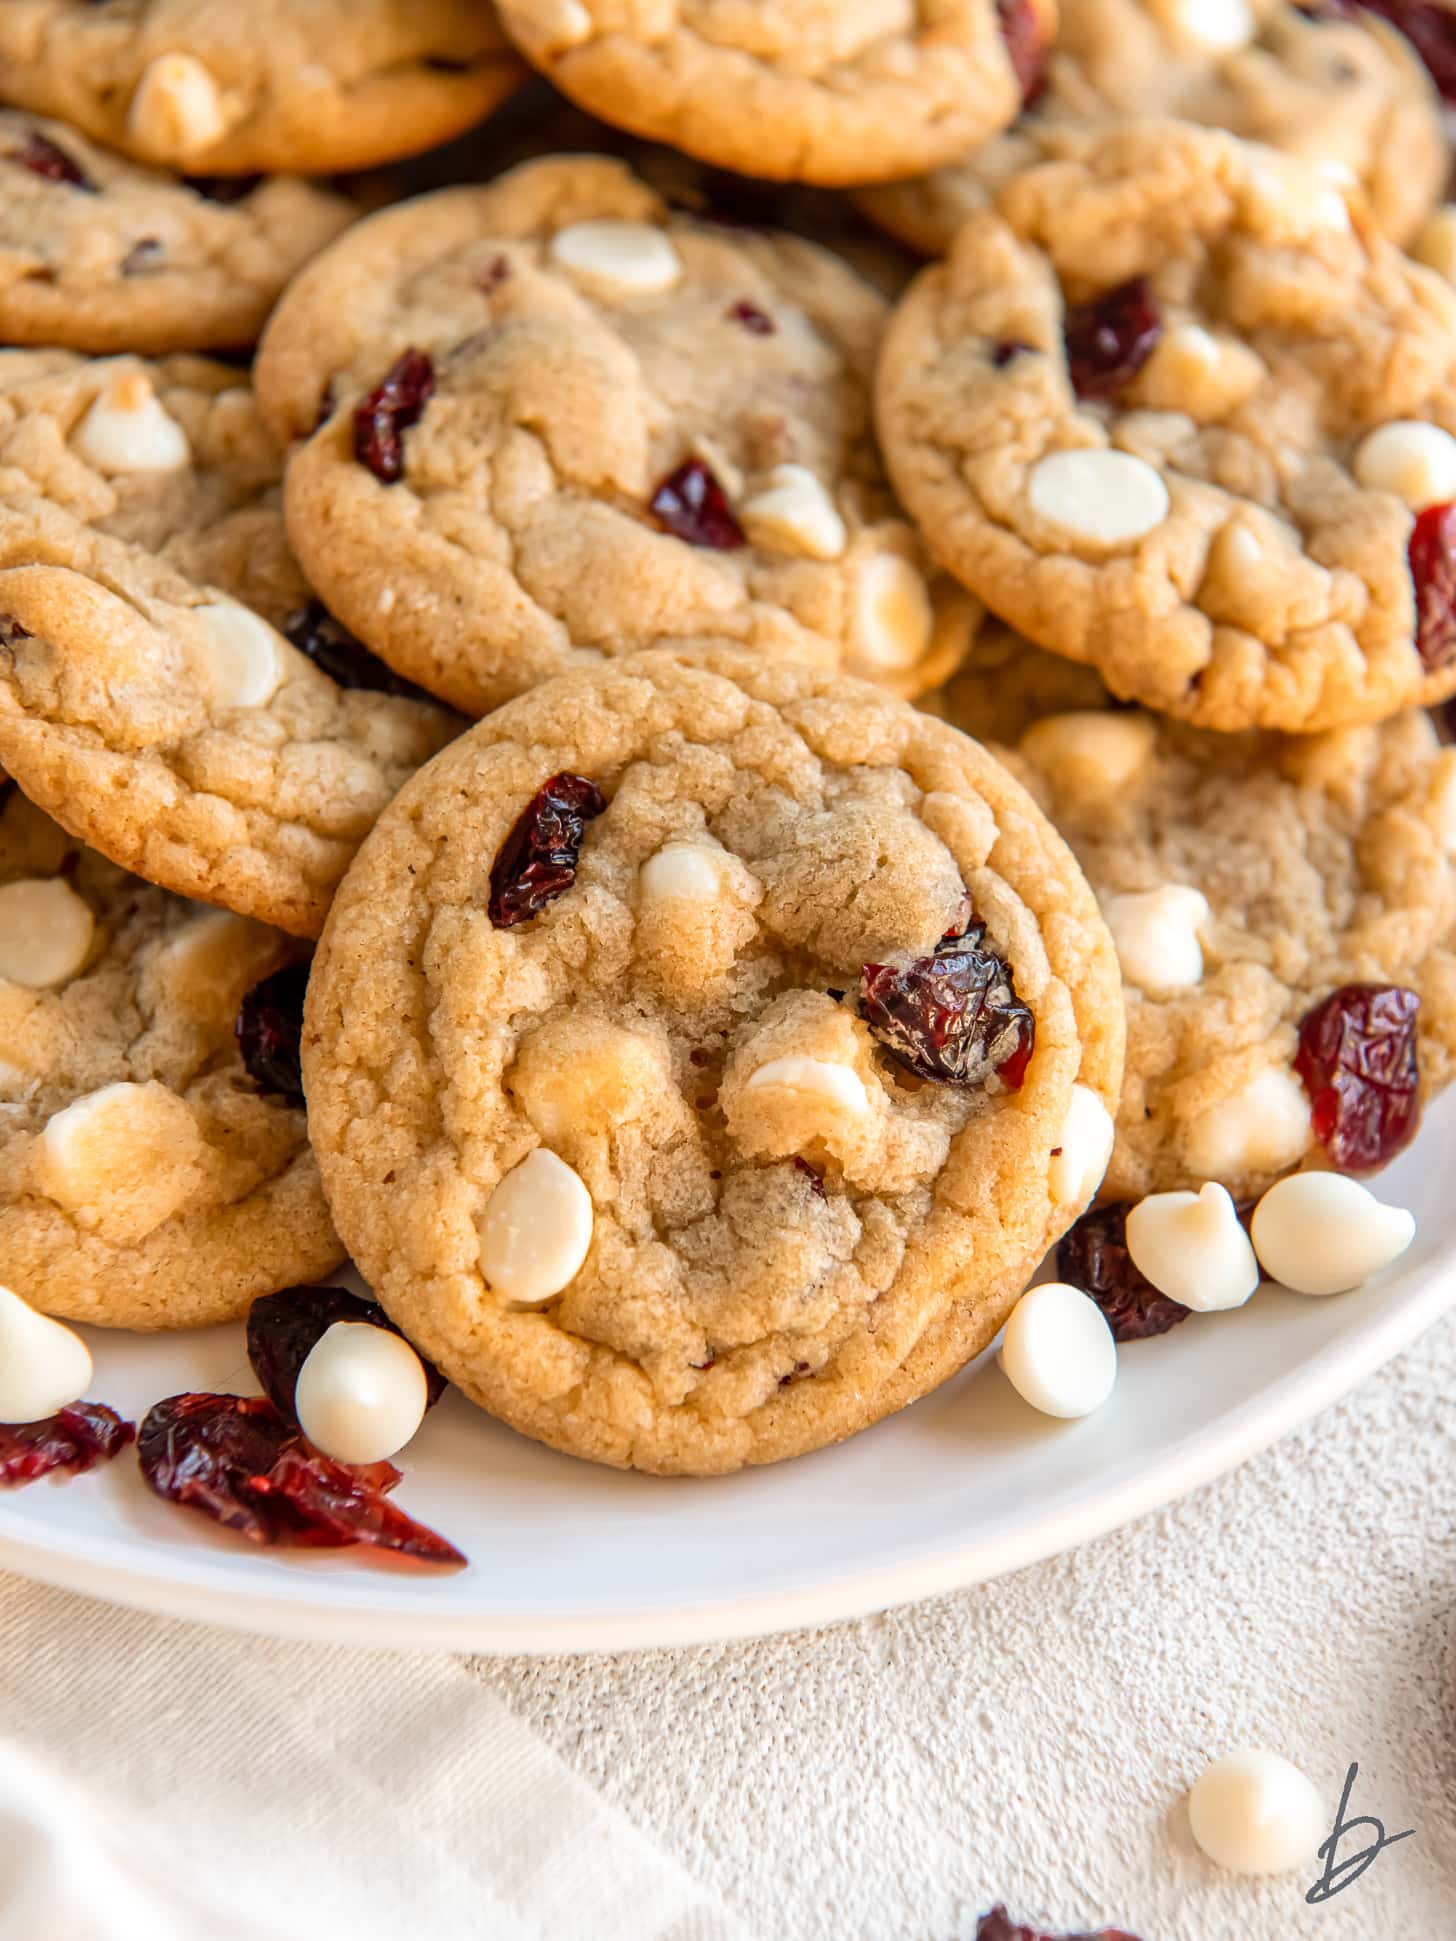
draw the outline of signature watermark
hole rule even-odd
[[[1397,1834],[1387,1834],[1383,1822],[1373,1816],[1363,1815],[1347,1818],[1352,1792],[1359,1769],[1357,1762],[1352,1762],[1347,1772],[1333,1831],[1317,1850],[1325,1870],[1304,1897],[1308,1904],[1317,1905],[1329,1900],[1359,1879],[1385,1849],[1412,1836],[1416,1829],[1407,1829]],[[1369,1835],[1364,1844],[1341,1857],[1341,1845],[1364,1831]]]

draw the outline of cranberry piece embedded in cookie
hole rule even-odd
[[[746,544],[745,535],[729,504],[725,492],[710,468],[701,459],[688,459],[660,482],[649,503],[649,510],[661,529],[695,546],[718,550],[738,550]]]
[[[1090,302],[1067,309],[1064,321],[1064,340],[1072,388],[1079,399],[1087,400],[1112,398],[1135,377],[1147,361],[1162,334],[1161,318],[1147,278],[1137,277],[1110,290]]]
[[[585,823],[603,813],[607,804],[599,789],[588,779],[563,771],[544,784],[514,824],[498,854],[491,872],[488,913],[494,928],[508,928],[531,918],[574,883]]]
[[[1023,106],[1033,106],[1046,85],[1048,48],[1035,0],[997,0],[998,20],[1013,68],[1021,89]]]
[[[979,1920],[976,1932],[976,1941],[1137,1941],[1135,1937],[1123,1930],[1103,1929],[1055,1936],[1045,1931],[1016,1923],[1011,1919],[1004,1905],[998,1905]]]
[[[739,324],[752,335],[769,336],[775,334],[777,326],[769,315],[756,305],[747,300],[740,300],[732,305],[727,313],[728,319]]]
[[[1095,1207],[1079,1219],[1057,1245],[1057,1271],[1060,1278],[1087,1293],[1103,1313],[1118,1343],[1160,1335],[1188,1318],[1192,1310],[1160,1293],[1133,1264],[1125,1242],[1127,1203]]]
[[[303,1104],[300,1055],[304,1000],[311,966],[305,962],[291,965],[261,981],[244,996],[234,1030],[245,1067],[261,1091]]]
[[[247,1317],[247,1349],[249,1361],[265,1393],[281,1413],[296,1420],[294,1398],[299,1371],[318,1341],[337,1322],[364,1323],[404,1337],[379,1304],[338,1287],[298,1286],[255,1299]],[[427,1386],[427,1407],[435,1404],[446,1389],[446,1379],[421,1355]]]
[[[1416,1027],[1421,998],[1412,990],[1394,985],[1352,984],[1336,990],[1302,1018],[1294,1066],[1310,1098],[1313,1132],[1337,1168],[1351,1173],[1368,1172],[1384,1164],[1412,1140],[1420,1119],[1419,1067]]]
[[[98,186],[62,148],[37,131],[31,131],[19,146],[7,152],[5,159],[48,181],[73,187],[88,193],[98,193]]]
[[[975,921],[963,933],[947,935],[932,955],[902,965],[865,963],[861,976],[861,1012],[875,1037],[908,1069],[924,1079],[969,1088],[984,1085],[993,1072],[1007,1089],[1020,1089],[1034,1047],[1034,1017],[1015,992],[1012,972],[1002,958],[983,946],[986,926]]]
[[[342,688],[378,692],[411,699],[429,700],[422,690],[396,674],[357,640],[317,599],[287,618],[281,630],[293,645]]]
[[[17,1487],[52,1473],[82,1473],[112,1459],[136,1436],[135,1426],[104,1405],[80,1400],[42,1421],[21,1425],[0,1425],[0,1487]]]
[[[1416,610],[1416,645],[1425,668],[1434,672],[1448,665],[1456,654],[1456,502],[1427,507],[1416,519],[1408,544],[1408,561],[1414,587]]]
[[[995,369],[1005,369],[1021,356],[1033,353],[1034,347],[1020,340],[1008,339],[995,342],[990,355],[990,361]]]
[[[357,406],[354,417],[354,454],[383,484],[395,483],[402,477],[404,468],[403,433],[418,422],[435,390],[434,360],[423,350],[409,348],[401,354],[378,386]]]

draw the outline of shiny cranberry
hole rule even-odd
[[[982,1087],[994,1073],[1007,1089],[1020,1090],[1034,1045],[1034,1016],[1016,994],[1012,972],[1003,959],[984,946],[985,925],[974,921],[963,932],[946,936],[933,954],[901,965],[867,963],[862,970],[860,1009],[873,1034],[905,1067],[922,1078],[966,1088]]]
[[[424,351],[412,347],[401,354],[380,383],[356,408],[354,419],[354,450],[356,458],[384,484],[395,483],[402,477],[404,468],[403,433],[418,422],[436,388],[433,359]]]
[[[1048,51],[1037,8],[1032,0],[997,0],[998,21],[1021,92],[1023,107],[1034,105],[1046,86]]]
[[[998,1905],[980,1919],[976,1932],[976,1941],[1137,1941],[1124,1930],[1104,1929],[1055,1936],[1041,1929],[1015,1923],[1011,1920],[1004,1905]]]
[[[18,147],[8,150],[4,158],[44,180],[73,187],[88,193],[96,193],[99,187],[64,150],[38,131],[30,131]]]
[[[342,688],[383,693],[405,698],[428,700],[424,692],[398,675],[360,643],[318,600],[313,600],[286,619],[282,630],[291,643]]]
[[[732,304],[727,313],[728,319],[739,324],[751,334],[762,336],[774,335],[777,327],[771,316],[750,301],[741,300]]]
[[[393,1551],[434,1564],[463,1564],[466,1560],[454,1546],[385,1500],[402,1476],[392,1464],[344,1465],[320,1453],[267,1399],[190,1392],[166,1399],[149,1410],[138,1435],[138,1451],[143,1477],[157,1495],[196,1510],[257,1544],[334,1549],[357,1544]]]
[[[692,545],[717,550],[737,550],[746,544],[745,536],[716,477],[702,460],[694,458],[686,461],[657,485],[648,507],[660,528]]]
[[[1456,655],[1456,501],[1426,508],[1416,519],[1408,544],[1408,561],[1414,589],[1416,612],[1416,645],[1424,666],[1432,672],[1447,666]]]
[[[1336,990],[1301,1019],[1295,1067],[1310,1098],[1312,1131],[1336,1167],[1352,1174],[1371,1171],[1387,1162],[1413,1139],[1420,1117],[1417,1022],[1420,1000],[1415,991],[1392,985],[1352,984]]]
[[[1105,399],[1115,396],[1142,370],[1162,334],[1161,318],[1147,278],[1138,277],[1112,289],[1092,301],[1066,310],[1064,336],[1069,373],[1074,391],[1080,400]]]
[[[309,962],[291,965],[261,981],[245,994],[237,1016],[234,1033],[247,1071],[262,1091],[301,1106],[303,1102],[300,1056],[304,1001],[310,970]]]
[[[106,1406],[80,1400],[42,1421],[21,1425],[0,1425],[0,1487],[18,1487],[52,1473],[83,1473],[111,1459],[135,1438],[135,1426]]]
[[[1117,1343],[1160,1335],[1188,1318],[1191,1310],[1161,1294],[1133,1264],[1126,1245],[1125,1226],[1128,1204],[1113,1204],[1092,1208],[1062,1237],[1057,1249],[1057,1274],[1062,1280],[1085,1291],[1102,1310]]]
[[[494,928],[508,928],[527,920],[573,886],[586,822],[600,816],[606,808],[605,798],[590,780],[564,771],[545,782],[513,826],[499,852],[491,872],[488,914]]]
[[[1342,12],[1368,11],[1390,22],[1406,36],[1427,68],[1438,90],[1446,101],[1456,102],[1456,16],[1444,5],[1434,4],[1434,0],[1344,0],[1334,10]]]
[[[324,1333],[337,1322],[361,1323],[402,1334],[378,1303],[336,1287],[296,1286],[254,1300],[247,1318],[247,1349],[249,1361],[266,1395],[283,1415],[296,1420],[294,1398],[298,1375],[307,1357]],[[421,1357],[426,1376],[429,1407],[437,1403],[447,1384],[434,1366]]]

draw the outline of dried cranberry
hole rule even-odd
[[[1456,102],[1456,17],[1445,5],[1433,4],[1431,0],[1347,0],[1335,10],[1340,12],[1365,10],[1385,19],[1404,33],[1425,65],[1444,100]]]
[[[689,459],[661,481],[650,500],[649,509],[657,524],[664,530],[690,544],[709,549],[728,551],[743,548],[746,538],[715,475],[701,459]]]
[[[1079,400],[1106,399],[1119,393],[1143,368],[1162,334],[1162,321],[1147,278],[1139,277],[1113,288],[1092,301],[1067,309],[1064,321],[1064,337],[1070,380]]]
[[[995,343],[991,352],[991,362],[994,368],[1003,369],[1022,356],[1033,352],[1035,347],[1020,340],[1006,339]]]
[[[976,1941],[1137,1941],[1135,1937],[1122,1930],[1102,1929],[1055,1936],[1044,1931],[1013,1922],[1003,1905],[998,1905],[980,1919],[976,1932]]]
[[[1420,1000],[1415,991],[1392,985],[1352,984],[1336,990],[1302,1018],[1294,1065],[1311,1100],[1311,1122],[1315,1135],[1336,1167],[1346,1172],[1368,1172],[1384,1164],[1412,1140],[1420,1119],[1419,1070],[1416,1029]]]
[[[287,618],[282,629],[291,643],[342,688],[384,693],[403,698],[429,700],[424,692],[398,675],[360,643],[317,599]]]
[[[827,1197],[822,1174],[801,1156],[795,1156],[792,1162],[793,1166],[808,1179],[811,1191],[822,1201]]]
[[[401,354],[378,386],[357,407],[354,416],[354,454],[383,484],[398,482],[404,471],[403,433],[418,422],[435,390],[434,360],[423,350],[409,348]]]
[[[491,872],[488,914],[494,928],[509,928],[530,918],[573,886],[586,822],[603,814],[607,802],[593,782],[565,771],[547,781],[520,815],[500,849]]]
[[[513,274],[512,264],[509,258],[503,254],[497,254],[481,272],[477,279],[477,286],[482,294],[491,295],[507,281]]]
[[[1046,84],[1048,49],[1034,0],[997,0],[998,21],[1021,92],[1023,106],[1030,106],[1039,98]]]
[[[98,193],[98,186],[65,151],[38,131],[30,131],[19,146],[8,151],[5,158],[43,180],[72,187],[87,193]]]
[[[1430,672],[1443,668],[1456,656],[1456,501],[1426,508],[1416,519],[1408,545],[1408,560],[1414,588],[1416,612],[1416,646],[1423,664]]]
[[[0,1487],[16,1487],[52,1473],[83,1473],[114,1457],[135,1438],[135,1427],[107,1406],[80,1400],[44,1420],[24,1425],[0,1425]]]
[[[1057,1273],[1062,1280],[1085,1291],[1102,1310],[1118,1343],[1161,1335],[1189,1317],[1190,1309],[1160,1293],[1133,1264],[1126,1245],[1125,1228],[1128,1204],[1111,1204],[1090,1209],[1063,1237],[1057,1247]]]
[[[291,965],[261,981],[246,993],[236,1018],[235,1033],[245,1067],[262,1091],[301,1105],[303,1101],[300,1055],[304,1001],[310,970],[309,962]]]
[[[463,1564],[466,1560],[454,1546],[385,1500],[402,1476],[391,1463],[352,1466],[339,1463],[321,1453],[266,1399],[189,1392],[169,1398],[153,1406],[141,1425],[137,1448],[144,1479],[159,1496],[193,1508],[258,1544],[334,1548],[360,1544],[402,1553],[433,1564]]]
[[[760,336],[775,335],[777,326],[771,316],[749,300],[741,300],[734,303],[726,313],[729,320],[737,323],[752,334]]]
[[[974,921],[961,933],[948,935],[931,955],[900,965],[866,963],[862,971],[860,1009],[872,1032],[900,1062],[921,1078],[970,1088],[984,1085],[993,1072],[1009,1090],[1021,1088],[1034,1045],[1034,1017],[1015,992],[1013,974],[1002,958],[983,946],[985,925]]]
[[[402,1334],[379,1304],[336,1287],[296,1286],[254,1300],[247,1318],[247,1353],[253,1370],[268,1397],[282,1414],[296,1421],[294,1400],[298,1374],[311,1351],[328,1328],[339,1322],[362,1323]],[[428,1407],[437,1403],[447,1384],[436,1368],[421,1356],[427,1380]]]

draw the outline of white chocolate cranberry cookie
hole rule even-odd
[[[476,715],[564,667],[707,631],[872,676],[914,693],[950,672],[969,638],[972,604],[944,577],[931,584],[919,540],[888,494],[873,440],[868,389],[886,305],[838,260],[800,239],[726,229],[677,215],[618,163],[579,157],[531,163],[487,188],[453,190],[382,212],[356,228],[292,285],[268,328],[254,376],[263,413],[281,440],[307,439],[290,457],[285,496],[290,537],[310,580],[341,621],[403,675]]]
[[[284,176],[253,182],[187,181],[131,162],[93,143],[67,125],[0,109],[0,342],[66,346],[79,350],[152,352],[242,348],[255,342],[268,312],[294,271],[346,226],[357,211],[346,198],[315,185]],[[9,10],[0,7],[0,40]]]
[[[908,246],[934,256],[945,252],[963,220],[1014,172],[1055,153],[1060,142],[1098,120],[1168,114],[1256,140],[1324,167],[1335,182],[1361,187],[1377,223],[1404,244],[1424,221],[1444,188],[1450,168],[1436,91],[1407,38],[1370,13],[1286,4],[1286,0],[1069,0],[1060,7],[1057,41],[1049,56],[1045,86],[1020,120],[1002,135],[926,176],[865,188],[857,198],[865,212]]]
[[[1220,735],[1111,705],[1082,669],[992,629],[933,705],[961,728],[998,744],[1072,846],[1099,900],[1119,952],[1127,998],[1127,1059],[1114,1153],[1103,1188],[1114,1199],[1220,1181],[1238,1198],[1252,1198],[1291,1167],[1323,1164],[1368,1172],[1414,1135],[1419,1107],[1456,1072],[1456,748],[1440,747],[1429,715],[1412,709],[1386,722],[1308,736]]]
[[[297,1077],[248,1065],[234,1027],[248,992],[282,971],[277,987],[301,986],[307,975],[290,940],[245,919],[195,906],[135,879],[67,836],[9,783],[0,782],[0,1252],[8,1284],[45,1312],[109,1326],[148,1329],[210,1324],[244,1314],[252,1298],[331,1271],[342,1259],[308,1143]]]
[[[510,702],[446,750],[386,811],[342,886],[310,980],[304,1061],[312,1137],[340,1232],[394,1320],[469,1396],[522,1431],[582,1457],[661,1472],[716,1473],[801,1453],[853,1433],[930,1389],[991,1339],[1048,1243],[1092,1197],[1109,1149],[1124,1032],[1115,958],[1094,902],[1069,854],[1020,786],[975,743],[869,685],[715,644],[569,672]]]
[[[923,272],[894,316],[880,364],[877,414],[893,478],[937,555],[997,613],[1041,645],[1097,667],[1114,693],[1210,728],[1311,731],[1383,717],[1456,688],[1456,290],[1400,253],[1319,173],[1267,149],[1185,123],[1151,122],[1089,136],[1082,154],[1024,170],[964,225],[946,261]]]
[[[473,125],[518,84],[521,68],[510,56],[489,0],[245,0],[8,0],[0,9],[0,99],[70,123],[112,149],[146,162],[196,173],[327,172],[356,169],[428,148]]]

